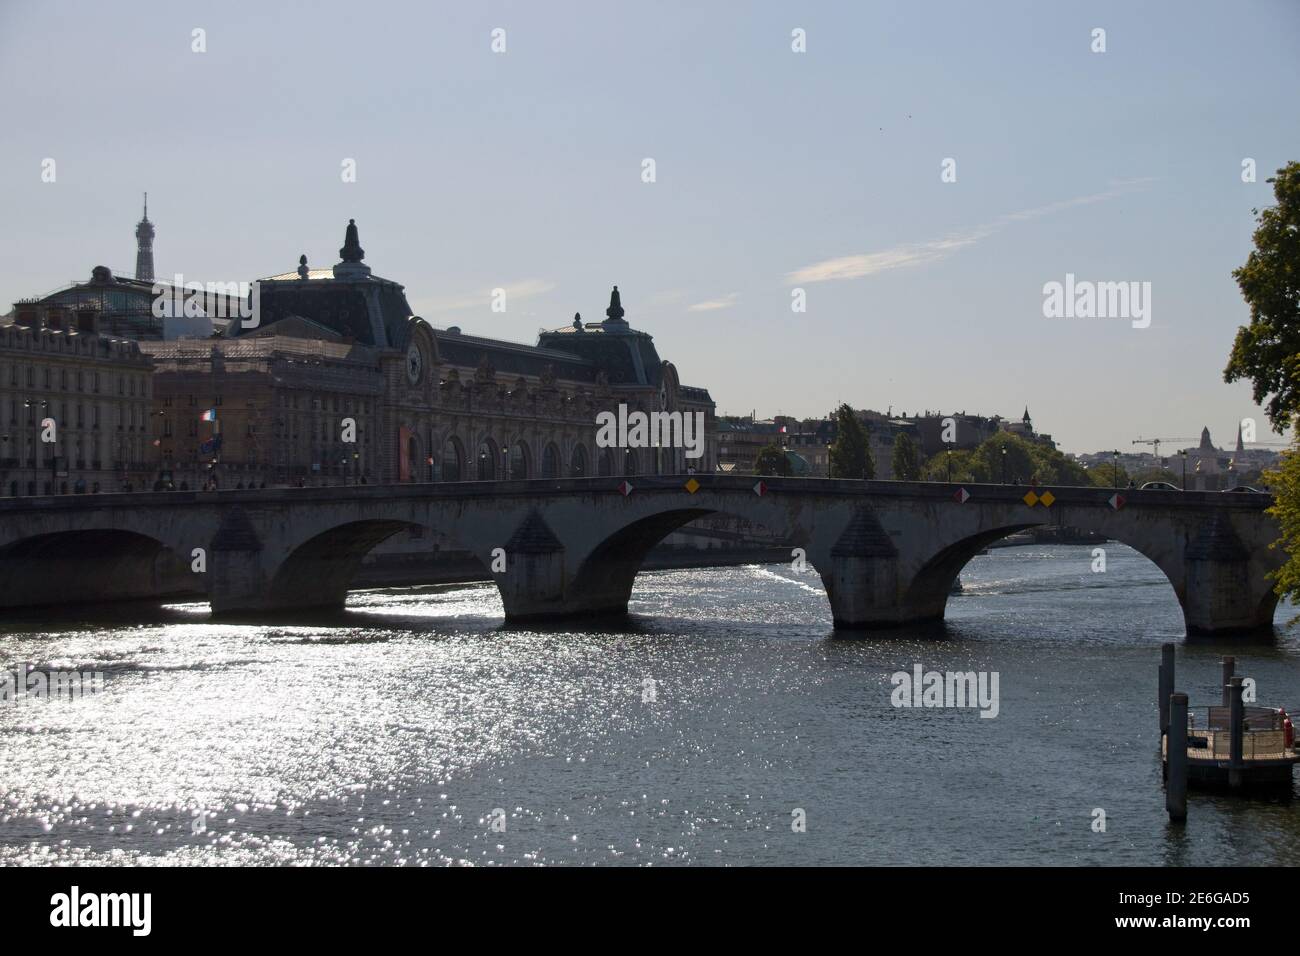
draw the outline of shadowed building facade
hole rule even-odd
[[[157,466],[157,449],[151,442],[152,365],[135,342],[71,330],[39,328],[13,324],[0,327],[0,495],[64,494],[148,487]],[[51,431],[41,424],[47,418],[55,424]]]
[[[296,271],[260,280],[260,313],[255,327],[231,323],[229,339],[211,345],[209,354],[220,357],[259,338],[274,338],[286,352],[285,339],[299,337],[332,344],[340,361],[359,363],[352,377],[356,403],[373,395],[373,410],[367,412],[358,475],[370,482],[441,481],[684,473],[713,471],[717,463],[713,402],[706,389],[682,385],[673,364],[660,358],[649,334],[631,328],[615,287],[604,322],[584,323],[578,315],[569,325],[542,333],[536,346],[465,334],[455,327],[440,331],[412,313],[401,284],[374,275],[366,264],[355,221],[348,224],[339,262],[329,269],[310,269],[303,255]],[[687,460],[684,448],[601,448],[596,445],[597,413],[624,405],[629,411],[702,413],[705,424],[704,456]],[[314,419],[319,444],[343,462],[349,452],[342,441],[345,413],[334,411],[334,392],[307,378],[293,384],[277,382],[267,370],[259,402],[282,411],[270,416],[271,428],[290,428],[288,410],[270,388],[297,395],[298,407],[325,412]],[[291,467],[308,468],[318,484],[345,478],[330,462],[297,459]],[[185,378],[195,389],[222,376],[215,367],[188,369]]]

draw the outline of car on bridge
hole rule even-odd
[[[1149,490],[1176,491],[1181,490],[1175,485],[1166,481],[1149,481],[1142,484],[1139,490]]]
[[[1270,493],[1250,486],[1241,485],[1228,489],[1224,489],[1224,493],[1243,493],[1266,494]]]

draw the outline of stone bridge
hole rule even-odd
[[[1277,600],[1268,577],[1284,557],[1269,546],[1279,535],[1266,495],[1126,490],[1088,488],[1007,486],[707,475],[584,479],[203,492],[172,492],[0,499],[0,608],[205,593],[215,614],[255,615],[277,610],[340,607],[366,552],[404,528],[428,529],[431,539],[472,552],[493,570],[508,621],[625,612],[635,577],[647,552],[678,526],[719,512],[745,518],[789,540],[821,575],[837,627],[875,628],[941,619],[954,580],[969,559],[997,539],[1036,526],[1062,524],[1130,544],[1164,571],[1178,597],[1189,633],[1269,630]]]

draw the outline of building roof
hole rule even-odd
[[[592,362],[567,350],[535,346],[465,334],[458,331],[434,329],[434,335],[440,358],[444,363],[465,368],[476,368],[485,356],[496,372],[508,376],[541,376],[548,364],[558,379],[595,384],[598,369]]]
[[[538,346],[561,349],[579,355],[605,371],[612,386],[659,386],[662,378],[661,360],[649,334],[632,329],[626,320],[619,291],[616,285],[612,291],[605,321],[599,324],[583,323],[577,314],[571,325],[543,331],[539,336]]]
[[[259,325],[270,325],[290,317],[302,317],[356,342],[383,348],[405,348],[410,334],[409,323],[411,312],[402,284],[375,276],[363,261],[355,220],[349,220],[338,264],[329,270],[307,268],[305,256],[301,256],[299,270],[265,278],[259,281]],[[231,332],[237,336],[245,336],[256,331],[232,325]]]
[[[678,395],[687,401],[710,404],[715,404],[710,394],[706,388],[683,385],[679,385],[678,390]]]

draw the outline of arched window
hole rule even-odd
[[[574,449],[571,457],[570,470],[570,477],[577,478],[586,477],[588,469],[587,462],[587,457],[584,444],[577,444]]]
[[[511,480],[523,480],[529,478],[529,465],[527,445],[520,441],[513,444],[510,449],[509,476]]]
[[[548,443],[544,450],[542,462],[541,477],[547,479],[553,479],[559,477],[559,453],[554,443]]]
[[[451,436],[444,442],[441,467],[441,481],[456,482],[462,480],[462,463],[463,457],[459,440],[455,436]]]
[[[424,462],[420,461],[418,441],[414,436],[409,436],[408,444],[409,481],[420,481],[421,471],[424,467]]]
[[[477,474],[478,480],[485,481],[496,480],[496,464],[497,452],[495,443],[489,438],[480,443],[477,455]]]
[[[607,477],[613,475],[613,471],[614,463],[612,451],[606,447],[601,453],[599,459],[598,468],[600,477]]]
[[[635,450],[631,448],[625,449],[623,472],[624,476],[634,476],[638,474],[638,459]]]

